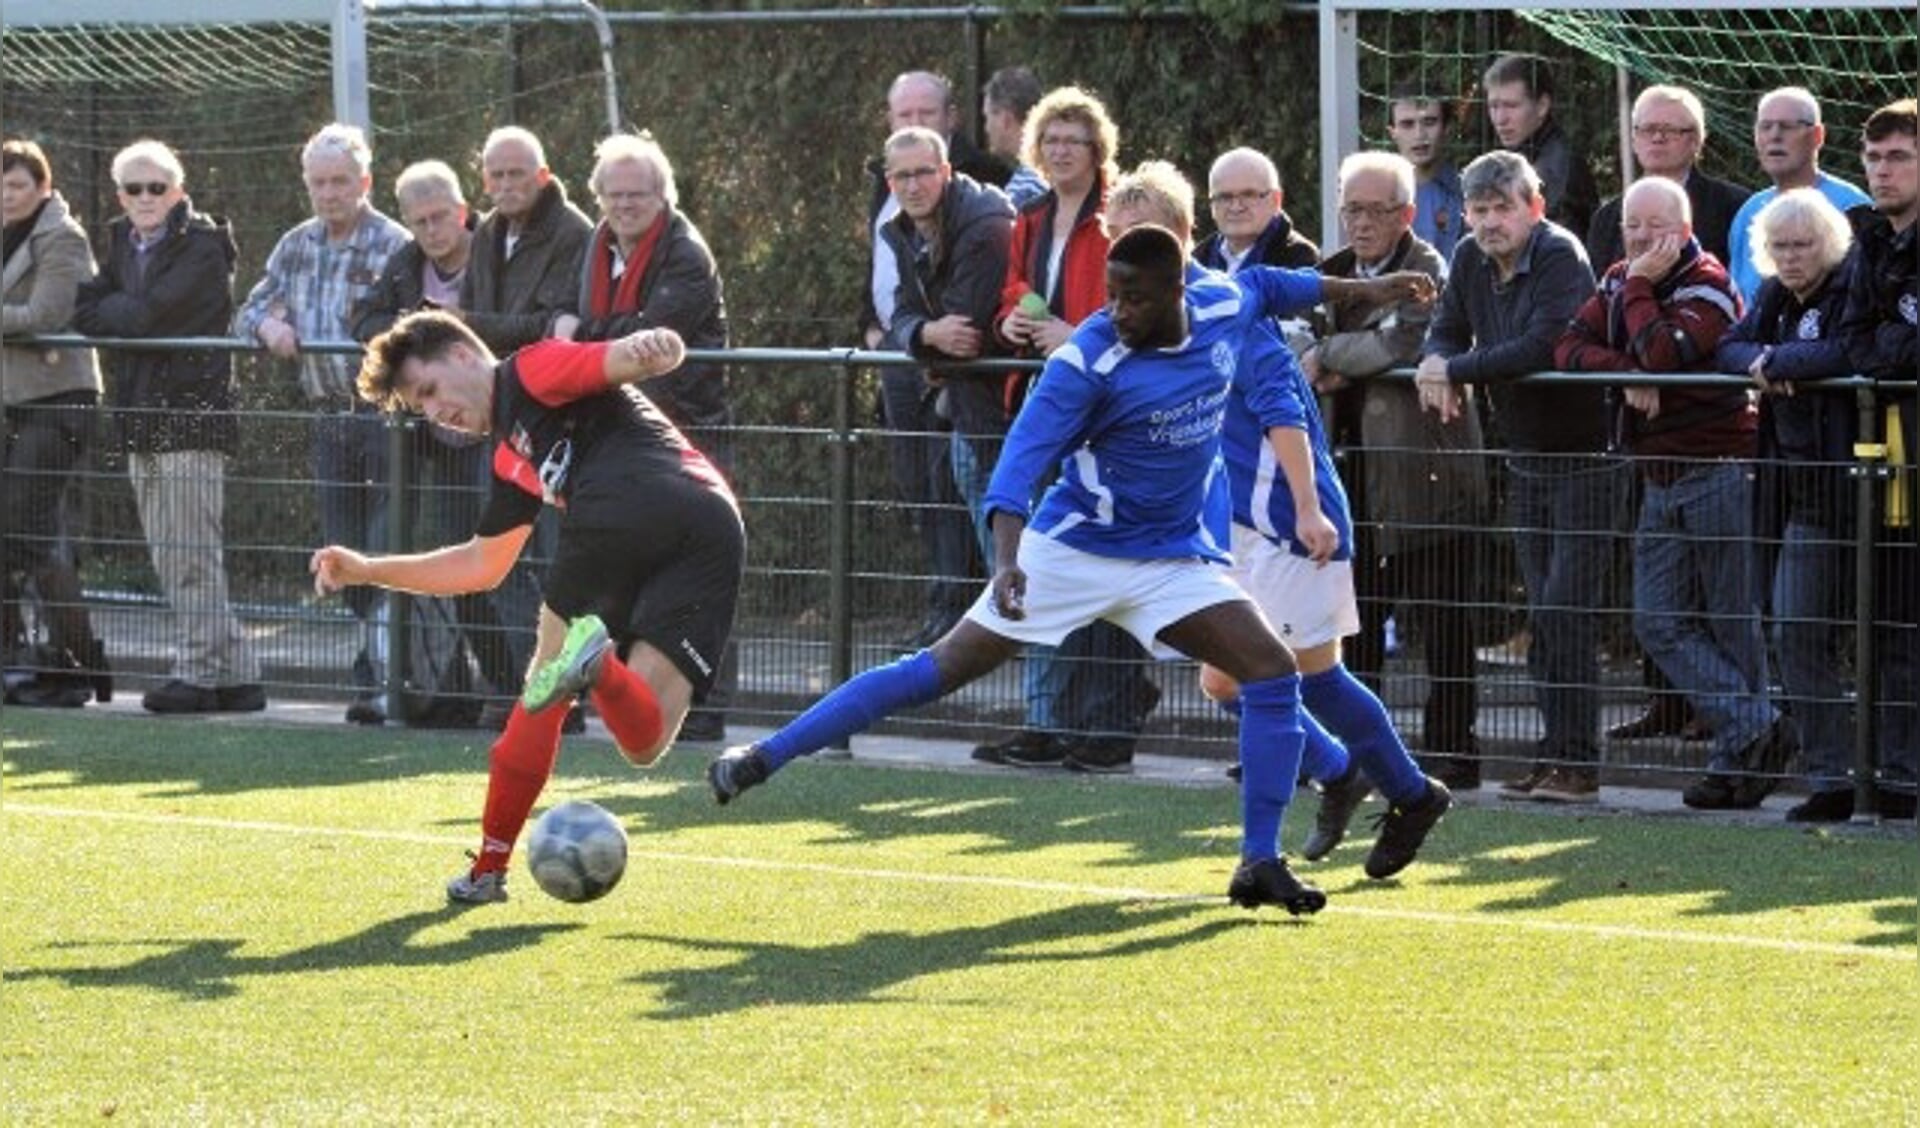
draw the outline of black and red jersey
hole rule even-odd
[[[492,491],[476,532],[489,537],[532,523],[545,503],[565,510],[567,524],[587,528],[621,528],[644,519],[649,480],[670,476],[695,481],[732,499],[727,483],[711,464],[637,388],[605,383],[605,352],[616,342],[580,343],[543,340],[498,363],[492,401]]]

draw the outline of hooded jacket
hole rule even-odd
[[[61,332],[70,328],[80,287],[95,277],[95,263],[84,230],[71,214],[65,200],[56,191],[42,204],[24,243],[5,262],[0,287],[4,292],[4,311],[0,331],[8,335]],[[102,386],[95,354],[91,349],[7,346],[0,361],[5,366],[4,399],[9,407],[69,392],[90,391],[97,396]]]

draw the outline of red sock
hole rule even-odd
[[[611,654],[603,664],[600,675],[590,693],[590,699],[623,753],[636,753],[653,748],[661,738],[664,723],[658,700],[652,689],[642,677]]]
[[[551,773],[559,747],[562,729],[568,710],[562,706],[530,715],[516,700],[504,730],[491,749],[489,781],[482,819],[483,838],[480,854],[472,869],[475,874],[506,869],[518,836]]]

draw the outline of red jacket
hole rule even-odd
[[[1075,326],[1106,303],[1105,262],[1110,242],[1104,227],[1105,185],[1101,184],[1084,202],[1061,258],[1060,280],[1048,305],[1053,314]],[[994,323],[997,336],[1000,325],[1026,293],[1036,290],[1034,281],[1042,275],[1051,252],[1051,234],[1059,197],[1051,190],[1022,208],[1017,217],[1009,253],[1008,271]],[[1002,338],[1002,345],[1013,346]]]
[[[1739,298],[1720,262],[1693,242],[1680,262],[1658,281],[1626,276],[1626,262],[1615,263],[1556,344],[1555,365],[1567,371],[1713,372],[1716,345],[1739,316]],[[1660,412],[1650,419],[1622,403],[1617,418],[1620,441],[1637,456],[1667,455],[1694,458],[1752,457],[1756,451],[1757,415],[1750,393],[1742,389],[1661,387]]]

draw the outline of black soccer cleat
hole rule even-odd
[[[1348,771],[1337,779],[1323,783],[1314,828],[1302,848],[1302,856],[1309,861],[1318,861],[1330,854],[1344,838],[1355,811],[1372,789],[1370,782],[1356,765],[1350,765]]]
[[[1243,861],[1231,879],[1227,894],[1231,902],[1250,911],[1265,905],[1278,905],[1294,916],[1317,913],[1328,902],[1325,893],[1316,887],[1302,883],[1292,874],[1282,858],[1270,858],[1249,862]]]
[[[1452,796],[1446,786],[1428,776],[1426,795],[1412,804],[1393,804],[1373,820],[1380,834],[1364,865],[1366,876],[1378,880],[1393,876],[1411,864],[1429,833],[1451,806]]]
[[[765,782],[771,774],[771,768],[757,746],[747,745],[729,748],[708,765],[706,777],[717,804],[724,806],[746,790]]]

